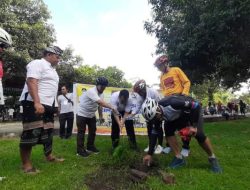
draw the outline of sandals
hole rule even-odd
[[[23,169],[23,172],[26,174],[33,174],[34,175],[40,173],[40,170],[37,169],[33,167],[29,169]]]
[[[54,157],[50,159],[47,159],[48,162],[56,162],[61,163],[59,162],[64,162],[65,159],[63,158],[58,158]]]

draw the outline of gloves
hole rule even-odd
[[[179,131],[179,134],[184,141],[190,141],[191,139],[190,129],[191,128],[187,127],[182,129]]]

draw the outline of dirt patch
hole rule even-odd
[[[86,176],[85,183],[88,187],[91,190],[113,190],[132,189],[138,184],[144,184],[144,190],[146,186],[144,183],[149,175],[151,170],[149,167],[145,166],[138,161],[138,162],[134,162],[134,164],[132,165],[128,165],[120,167],[114,166],[103,166],[93,173]],[[141,189],[138,186],[137,189]]]
[[[94,173],[90,174],[86,176],[85,184],[89,187],[90,190],[101,190],[99,189],[106,190],[110,190],[125,189],[129,189],[129,188],[132,184],[131,179],[130,181],[129,175],[128,168],[124,168],[106,167],[101,167]]]
[[[156,176],[161,177],[163,181],[167,184],[175,184],[175,175],[167,173],[159,169],[158,165],[159,164],[155,163],[150,167],[143,165],[140,161],[136,161],[133,163],[128,165],[122,166],[112,166],[108,165],[100,167],[97,171],[86,176],[85,179],[85,183],[90,190],[111,190],[136,189],[148,189],[145,182],[149,176]],[[141,184],[138,187],[137,184]]]

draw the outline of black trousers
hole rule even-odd
[[[163,132],[162,125],[162,121],[150,121],[148,122],[147,123],[147,127],[148,137],[150,140],[150,136],[151,138],[153,128],[155,128],[157,130],[157,134],[158,144],[162,146],[163,142]]]
[[[72,134],[73,125],[74,119],[74,113],[72,112],[67,112],[69,113],[64,113],[59,115],[60,129],[60,130],[59,134],[61,138],[69,138]],[[65,131],[65,126],[67,122],[66,134]]]
[[[95,146],[94,143],[96,135],[96,117],[90,118],[88,118],[80,116],[77,115],[76,118],[77,130],[78,128],[77,137],[77,152],[79,153],[85,150],[84,144],[85,136],[86,127],[88,124],[88,134],[87,145],[87,149]]]
[[[111,117],[112,123],[111,127],[111,131],[112,147],[114,148],[118,146],[119,142],[120,134],[120,130],[119,126],[114,117],[112,113]],[[133,120],[126,120],[125,123],[126,130],[128,138],[131,148],[137,148],[136,139],[134,128]],[[121,114],[122,115],[124,115],[123,111]]]

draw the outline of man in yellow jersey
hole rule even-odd
[[[176,67],[170,67],[169,64],[169,60],[167,56],[165,55],[161,55],[163,56],[158,57],[155,62],[154,64],[157,68],[158,70],[162,72],[160,79],[161,87],[162,92],[165,97],[168,96],[176,94],[181,95],[189,95],[190,85],[190,81],[185,74],[180,68]],[[185,140],[183,140],[183,144],[181,153],[184,157],[188,157],[189,153],[189,141]],[[167,143],[167,147],[162,151],[165,153],[169,153],[171,150]],[[164,127],[165,131],[167,131],[166,128],[168,124],[169,123],[165,122]]]

